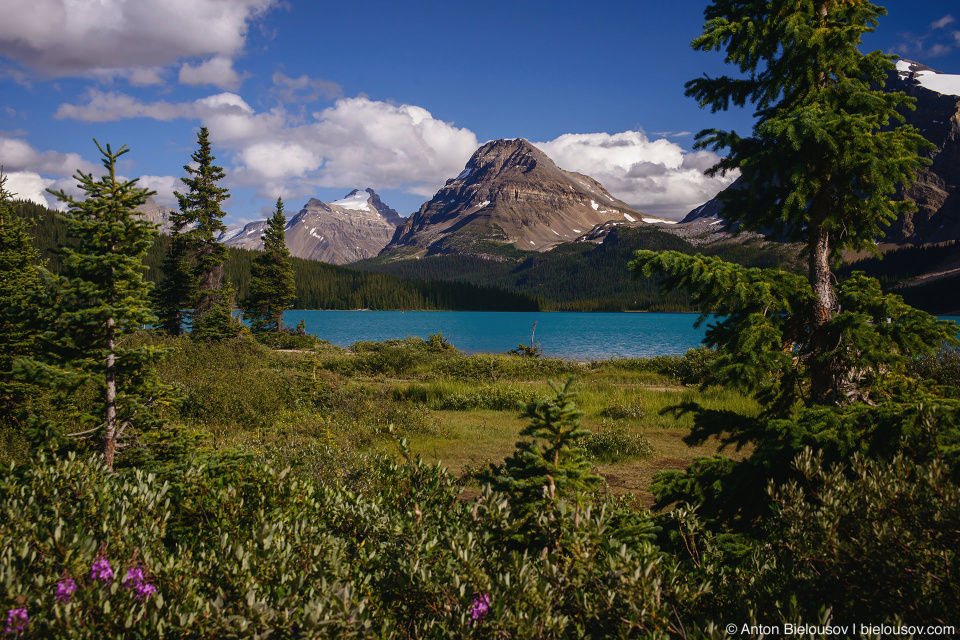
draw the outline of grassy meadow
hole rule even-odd
[[[464,355],[449,344],[413,338],[376,343],[358,342],[349,351],[321,341],[315,348],[274,349],[245,338],[219,344],[197,345],[186,338],[174,339],[145,334],[138,339],[171,349],[160,370],[163,379],[177,386],[183,401],[167,415],[174,426],[181,426],[199,436],[202,446],[220,450],[233,448],[255,454],[259,459],[302,471],[318,466],[309,456],[318,446],[331,447],[347,455],[396,452],[394,435],[408,439],[411,452],[429,463],[439,463],[463,483],[465,497],[476,495],[480,488],[472,475],[512,454],[524,423],[518,416],[521,403],[553,396],[548,381],[563,382],[573,374],[584,427],[593,433],[587,443],[590,458],[612,494],[635,494],[648,506],[653,500],[647,489],[655,471],[685,468],[695,457],[715,454],[720,443],[716,439],[692,447],[683,441],[690,432],[691,417],[676,408],[695,401],[711,408],[750,413],[756,407],[754,401],[734,390],[700,386],[708,353],[701,349],[682,356],[636,359],[613,359],[589,363],[501,354]],[[737,459],[745,452],[727,451]]]

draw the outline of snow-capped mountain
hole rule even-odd
[[[378,195],[371,189],[362,190],[354,189],[342,199],[327,204],[312,197],[301,210],[288,221],[285,230],[286,244],[293,256],[336,264],[343,264],[374,256],[388,243],[397,226],[386,217],[401,219],[397,213],[382,203]],[[262,237],[268,222],[263,220],[249,223],[238,231],[224,237],[224,243],[229,246],[260,250],[263,246]]]
[[[640,213],[607,192],[599,182],[585,175],[562,170],[544,153],[523,139],[492,141],[479,148],[470,159],[461,173],[447,182],[434,196],[400,226],[385,251],[400,247],[415,247],[429,254],[446,253],[483,253],[489,241],[512,244],[519,249],[544,251],[564,242],[575,240],[598,225],[610,220],[637,222],[643,218],[660,221]]]

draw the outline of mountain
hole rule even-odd
[[[915,184],[903,194],[917,205],[918,210],[906,214],[889,228],[886,239],[890,242],[920,244],[960,239],[960,75],[943,74],[921,64],[906,60],[898,60],[896,72],[886,86],[894,90],[900,90],[917,99],[915,110],[905,112],[906,123],[915,126],[937,148],[928,154],[933,163],[920,174]]]
[[[662,222],[659,218],[644,216],[607,192],[599,182],[585,175],[562,170],[544,153],[523,139],[489,141],[476,151],[458,176],[447,181],[434,197],[400,225],[384,252],[411,246],[415,251],[395,252],[405,255],[410,253],[430,255],[456,253],[493,257],[489,251],[498,245],[512,244],[515,249],[545,251],[565,242],[575,240],[595,227],[610,220],[636,221],[640,219]]]
[[[170,234],[170,214],[177,210],[174,208],[159,204],[150,196],[145,203],[134,210],[144,219],[158,225],[159,233]]]
[[[360,190],[355,188],[342,199],[327,204],[313,197],[287,224],[285,232],[287,246],[293,256],[335,264],[344,264],[376,255],[390,241],[396,227],[394,220],[402,220],[396,211],[386,206],[372,189]],[[241,229],[225,236],[222,242],[231,247],[254,249],[263,249],[262,237],[268,221],[262,220],[249,223]]]
[[[888,228],[884,241],[897,244],[925,244],[960,239],[960,75],[943,74],[919,63],[900,59],[888,79],[885,87],[892,91],[903,91],[916,100],[915,110],[904,111],[905,123],[917,128],[937,148],[927,153],[932,162],[919,176],[915,184],[898,197],[910,198],[919,208],[897,220]],[[716,198],[692,211],[683,219],[683,223],[710,217],[723,217],[722,204]],[[739,189],[739,182],[734,182],[728,189]]]

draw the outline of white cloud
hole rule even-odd
[[[78,153],[62,153],[54,151],[39,152],[26,141],[0,133],[0,162],[3,166],[5,172],[28,172],[50,174],[61,176],[72,176],[78,169],[88,173],[95,172],[101,167],[83,159]]]
[[[0,55],[17,61],[26,67],[52,77],[99,75],[114,73],[127,77],[134,68],[132,83],[150,81],[149,69],[171,65],[185,58],[233,58],[242,51],[250,24],[270,9],[280,4],[280,0],[31,0],[5,12],[0,23]]]
[[[222,56],[217,56],[195,66],[185,62],[182,66],[179,73],[179,82],[190,86],[211,85],[230,90],[236,90],[246,76],[239,74],[234,70],[232,62],[229,58]]]
[[[955,21],[954,17],[949,14],[934,22],[930,24],[931,29],[940,29],[945,27]]]
[[[184,191],[185,187],[178,177],[170,176],[142,175],[137,182],[138,187],[149,189],[158,192],[153,197],[155,201],[162,205],[170,206],[174,207],[178,206],[178,202],[173,192],[177,190]]]
[[[308,195],[315,187],[351,188],[359,184],[381,189],[399,189],[428,199],[450,178],[457,175],[479,145],[474,132],[434,118],[430,112],[415,105],[395,105],[362,97],[338,99],[332,106],[312,114],[308,123],[280,107],[259,113],[237,94],[225,92],[187,103],[142,102],[124,93],[89,91],[84,105],[61,105],[56,116],[94,122],[140,117],[168,120],[176,118],[197,119],[210,129],[212,143],[225,165],[232,161],[227,180],[228,186],[255,187],[263,197]],[[717,162],[719,156],[707,151],[691,153],[668,139],[650,140],[643,132],[631,131],[619,133],[565,134],[549,142],[534,143],[563,168],[596,177],[612,194],[646,213],[678,219],[730,184],[736,176],[706,178],[702,172]],[[303,81],[303,89],[309,89],[310,81]]]
[[[7,179],[5,187],[12,194],[14,199],[28,200],[43,206],[49,206],[57,199],[45,192],[47,188],[54,186],[54,181],[42,177],[34,172],[14,171],[16,172],[4,173]]]
[[[304,74],[296,78],[289,77],[277,70],[271,78],[275,86],[274,91],[284,103],[310,103],[322,98],[328,99],[340,96],[342,89],[339,84],[318,78],[312,78]]]
[[[586,174],[598,180],[613,195],[643,212],[671,219],[681,219],[686,213],[710,199],[735,180],[736,176],[708,177],[702,173],[720,159],[713,152],[703,151],[689,153],[675,143],[664,139],[650,141],[643,132],[629,131],[611,135],[606,133],[584,134],[565,134],[551,141],[533,143],[564,169]]]

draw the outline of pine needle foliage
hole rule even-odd
[[[285,239],[286,219],[284,215],[282,198],[278,198],[274,214],[268,221],[268,225],[263,237],[263,252],[254,258],[249,288],[250,294],[243,303],[244,316],[250,321],[253,333],[283,330],[283,312],[291,307],[296,295],[296,288],[293,269],[290,260],[290,253],[286,246]]]
[[[562,387],[549,383],[555,395],[547,400],[533,400],[525,405],[520,417],[530,422],[519,434],[530,439],[517,442],[515,452],[500,465],[492,464],[487,472],[479,478],[483,482],[489,482],[494,490],[510,494],[512,507],[528,514],[539,512],[544,506],[561,498],[573,498],[596,487],[601,481],[600,477],[591,473],[592,467],[582,447],[584,439],[590,436],[590,431],[581,427],[580,419],[584,414],[576,406],[577,393],[572,390],[574,379],[572,375]]]
[[[899,215],[913,207],[912,202],[891,199],[899,186],[911,184],[929,161],[918,154],[931,146],[913,126],[893,126],[904,119],[897,111],[913,107],[913,100],[901,92],[884,92],[881,88],[896,56],[858,51],[863,34],[872,32],[885,10],[866,1],[840,2],[833,0],[718,0],[706,7],[704,33],[691,44],[698,51],[725,51],[727,62],[735,66],[741,77],[698,78],[686,83],[686,94],[714,112],[752,103],[757,121],[750,136],[710,128],[697,135],[697,147],[729,151],[707,174],[740,171],[740,188],[726,190],[721,196],[727,221],[744,229],[775,232],[779,237],[806,243],[809,280],[814,296],[801,310],[811,328],[807,332],[821,356],[810,370],[813,396],[822,404],[838,404],[849,400],[844,363],[827,357],[831,345],[829,324],[839,309],[832,268],[843,250],[875,250],[873,241]]]
[[[68,425],[76,431],[66,435],[86,439],[98,438],[105,465],[112,469],[116,450],[136,435],[136,431],[161,425],[156,412],[157,404],[164,402],[168,389],[158,381],[153,367],[165,351],[154,347],[124,347],[126,336],[155,321],[148,299],[150,284],[144,280],[142,259],[155,239],[156,227],[133,213],[153,193],[135,185],[137,181],[121,181],[116,174],[117,159],[129,151],[125,146],[114,152],[108,144],[104,149],[95,139],[106,173],[98,180],[80,170],[74,175],[86,198],[80,202],[62,190],[50,192],[70,208],[62,217],[75,244],[61,250],[61,270],[58,275],[41,268],[47,287],[46,298],[40,308],[41,320],[46,330],[35,357],[17,362],[25,376],[45,383],[67,402],[71,393],[82,385],[93,385],[100,398],[92,412],[79,417],[79,424]]]
[[[6,426],[15,421],[29,388],[13,376],[12,367],[14,359],[33,353],[39,333],[38,325],[27,315],[43,285],[37,267],[40,263],[40,253],[34,246],[27,220],[15,212],[11,202],[13,194],[6,189],[7,178],[0,168],[0,344],[4,346],[0,351],[0,422]]]
[[[163,266],[164,280],[158,295],[158,303],[161,313],[161,326],[171,334],[179,335],[184,319],[182,309],[191,307],[193,337],[202,340],[222,340],[238,335],[241,327],[232,317],[235,289],[223,278],[227,249],[218,239],[225,230],[221,205],[229,196],[228,189],[218,186],[218,181],[225,177],[225,171],[213,162],[208,128],[202,127],[198,134],[198,150],[190,156],[197,168],[188,164],[183,167],[187,175],[180,179],[188,190],[183,194],[175,191],[180,211],[172,217],[173,235],[169,252]]]

